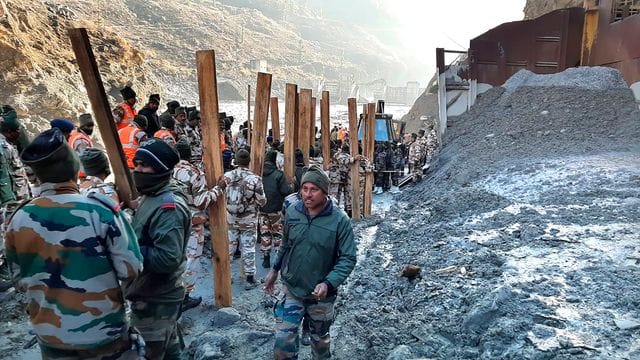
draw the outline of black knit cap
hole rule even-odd
[[[174,129],[175,125],[175,119],[171,116],[165,116],[161,117],[161,126],[168,129]]]
[[[23,163],[31,167],[38,179],[42,182],[60,183],[73,179],[77,174],[79,167],[79,162],[76,154],[68,144],[61,130],[57,128],[52,128],[40,134],[25,148],[21,154],[21,159]]]
[[[174,101],[170,101],[166,104],[167,108],[172,115],[174,114],[174,110],[179,107],[180,107],[180,103],[178,101],[172,100]]]
[[[160,104],[160,95],[158,94],[153,94],[149,96],[149,102],[152,102],[158,105]]]
[[[244,149],[241,149],[237,151],[235,155],[235,159],[236,165],[240,165],[245,166],[249,165],[250,161],[250,152]]]
[[[124,100],[127,100],[132,98],[136,98],[136,94],[134,90],[130,87],[129,86],[125,86],[124,88],[120,90],[120,92]]]
[[[176,150],[162,140],[154,138],[151,138],[140,145],[135,154],[134,161],[138,160],[152,167],[156,173],[164,173],[172,170],[179,161],[179,156]]]
[[[277,159],[277,152],[272,150],[270,150],[266,152],[264,161],[266,162],[270,162],[275,164]]]
[[[103,173],[108,175],[109,171],[109,163],[104,151],[96,148],[87,148],[80,154],[80,159],[84,172],[89,176],[95,176]]]
[[[189,142],[186,138],[182,137],[176,144],[175,147],[180,157],[180,159],[189,161],[191,157],[191,148]]]

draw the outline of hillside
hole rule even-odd
[[[536,18],[549,12],[559,9],[567,8],[572,7],[579,7],[583,6],[583,0],[527,0],[524,11],[525,15],[525,19],[531,19]]]

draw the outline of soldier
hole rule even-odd
[[[134,119],[138,112],[135,109],[135,105],[137,101],[135,92],[130,86],[125,86],[120,92],[123,98],[123,102],[119,104],[113,109],[112,114],[116,123],[117,130],[120,130],[128,126]]]
[[[175,118],[175,125],[174,130],[176,141],[183,137],[187,137],[186,130],[186,109],[183,107],[179,107],[175,109],[174,120]]]
[[[332,196],[337,199],[339,199],[339,195],[338,192],[340,188],[341,179],[340,168],[338,163],[335,157],[336,151],[335,147],[332,145],[331,151],[331,155],[329,163],[329,168],[328,175],[330,180],[329,193]],[[344,204],[340,204],[340,202],[336,201],[335,205],[344,207]]]
[[[79,186],[80,194],[87,195],[91,193],[98,193],[104,196],[110,197],[116,204],[120,204],[120,200],[115,188],[114,184],[104,182],[110,173],[109,164],[105,153],[101,150],[94,148],[87,148],[80,156],[80,160],[86,176],[84,180],[80,182]]]
[[[284,296],[276,304],[274,311],[276,323],[276,337],[274,347],[274,355],[276,359],[295,359],[298,355],[298,328],[306,313],[310,319],[310,329],[312,357],[316,359],[331,359],[330,344],[330,327],[334,319],[334,305],[338,288],[347,278],[356,265],[356,249],[352,227],[347,215],[336,207],[328,195],[329,178],[320,168],[313,166],[303,175],[301,196],[302,200],[286,209],[284,238],[275,263],[265,280],[265,292],[272,294],[280,271],[282,275]]]
[[[66,119],[60,118],[56,119],[50,120],[50,124],[51,128],[58,128],[63,134],[63,135],[69,144],[70,139],[72,131],[74,130],[75,126],[71,121]]]
[[[18,289],[25,292],[29,315],[44,359],[135,359],[123,295],[118,280],[129,283],[142,271],[142,257],[132,228],[123,218],[122,213],[110,199],[94,193],[86,197],[79,194],[76,179],[79,166],[77,156],[67,144],[59,129],[50,129],[39,135],[22,153],[22,160],[31,167],[42,184],[40,196],[17,210],[10,223],[7,234],[7,259],[18,267]]]
[[[187,200],[191,213],[191,222],[192,226],[186,252],[187,258],[186,270],[183,277],[183,281],[186,293],[184,299],[182,312],[200,305],[202,297],[193,297],[189,294],[194,290],[197,276],[201,268],[200,263],[203,253],[203,249],[205,241],[204,230],[204,225],[207,220],[207,216],[205,212],[210,203],[215,203],[223,194],[225,183],[221,182],[211,190],[208,190],[206,180],[203,172],[196,166],[190,163],[191,156],[191,148],[187,140],[183,138],[176,143],[176,149],[180,157],[180,160],[173,170],[173,178],[181,188],[186,195]]]
[[[270,255],[272,247],[277,251],[279,247],[282,234],[281,213],[283,204],[285,197],[291,193],[293,189],[285,177],[283,172],[277,169],[276,162],[277,155],[275,151],[268,151],[265,156],[262,181],[266,198],[267,200],[265,205],[261,207],[260,212],[261,251],[263,255],[263,268],[271,268]]]
[[[147,119],[142,115],[136,115],[133,121],[127,126],[119,130],[118,133],[119,137],[127,163],[128,169],[134,169],[135,165],[133,159],[140,144],[147,139],[147,135],[145,131],[147,124]]]
[[[225,174],[226,189],[228,233],[230,246],[229,253],[231,257],[240,248],[247,283],[245,288],[248,290],[255,287],[255,254],[256,234],[258,222],[258,207],[265,205],[267,201],[264,192],[261,177],[251,172],[248,168],[250,161],[250,154],[247,150],[241,149],[236,152],[235,161],[238,168]]]
[[[301,150],[300,149],[296,149],[294,153],[295,161],[295,173],[294,192],[298,192],[300,188],[300,184],[303,174],[305,170],[304,156]]]
[[[191,229],[191,215],[185,197],[180,188],[171,182],[174,167],[179,161],[177,151],[161,140],[153,138],[142,143],[136,152],[134,159],[135,167],[133,175],[137,190],[142,195],[132,221],[132,226],[139,240],[140,248],[144,261],[144,270],[138,278],[126,286],[126,297],[131,303],[131,323],[140,331],[146,342],[147,359],[180,359],[181,351],[177,323],[185,293],[182,281],[186,260],[185,251]]]
[[[390,166],[394,171],[392,174],[392,185],[390,191],[393,195],[400,192],[399,188],[398,183],[400,179],[404,174],[404,153],[401,147],[391,142],[391,157]]]
[[[421,166],[425,164],[426,155],[427,151],[427,139],[425,136],[425,131],[426,130],[422,129],[418,131],[418,136],[416,140],[420,145],[421,153]]]
[[[412,181],[416,182],[422,178],[421,160],[422,152],[421,144],[417,140],[417,134],[413,133],[412,132],[411,137],[412,142],[409,147],[409,154],[408,159],[410,168],[410,172],[412,175]]]
[[[387,171],[388,169],[387,164],[389,156],[388,152],[385,145],[380,143],[376,146],[376,150],[374,155],[375,163],[375,194],[379,195],[383,193],[387,186],[386,184],[388,175]]]
[[[171,146],[175,147],[176,143],[176,140],[174,131],[175,127],[175,123],[176,123],[174,118],[170,116],[162,118],[161,123],[162,127],[158,131],[154,133],[154,137],[163,140]]]
[[[353,157],[349,154],[350,148],[348,144],[343,144],[341,150],[334,155],[334,159],[338,165],[338,171],[340,175],[340,181],[337,194],[338,204],[343,197],[344,201],[344,209],[348,216],[351,217],[351,188],[348,186],[351,182],[351,175],[350,177],[351,166],[357,159]]]
[[[359,190],[360,210],[360,214],[364,214],[364,198],[366,182],[366,175],[374,171],[374,167],[370,160],[363,156],[358,157],[359,163]],[[351,180],[348,185],[351,189]]]
[[[202,140],[199,127],[201,118],[199,110],[194,110],[189,114],[189,118],[187,122],[186,121],[185,131],[187,139],[191,147],[191,155],[192,153],[191,163],[198,166],[202,166]]]
[[[160,129],[160,125],[159,118],[157,114],[157,111],[159,107],[160,99],[160,94],[153,94],[149,96],[148,103],[137,113],[146,117],[148,121],[147,133],[152,135],[153,134]]]
[[[431,124],[429,130],[430,130],[428,135],[426,139],[426,157],[425,161],[427,165],[430,163],[439,145],[437,133],[433,124]]]

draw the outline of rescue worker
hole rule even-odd
[[[147,124],[147,119],[141,115],[136,115],[132,122],[127,126],[119,130],[118,133],[119,137],[127,163],[128,169],[134,169],[135,165],[133,159],[141,143],[147,139],[147,135],[145,131]]]
[[[185,251],[191,229],[191,215],[184,195],[180,188],[171,182],[174,166],[180,161],[176,150],[161,140],[152,138],[142,143],[136,152],[134,158],[135,167],[133,176],[138,192],[142,195],[132,221],[132,225],[139,242],[144,261],[144,269],[141,275],[125,287],[126,298],[131,302],[131,322],[141,333],[146,342],[147,359],[180,359],[182,350],[179,337],[177,322],[185,295],[182,279],[186,262]]]
[[[246,277],[246,284],[245,289],[249,290],[256,286],[255,273],[255,247],[257,234],[258,216],[258,208],[265,205],[267,200],[265,196],[261,177],[255,174],[248,169],[250,161],[250,152],[244,149],[239,149],[235,156],[236,169],[225,173],[224,178],[226,185],[226,202],[229,243],[230,247],[229,252],[231,258],[239,247],[241,250],[241,255]]]
[[[422,178],[422,168],[421,161],[422,151],[420,142],[417,141],[417,134],[412,132],[411,137],[411,142],[409,146],[409,153],[408,157],[410,172],[412,175],[412,181],[416,182]]]
[[[201,270],[200,261],[202,257],[205,240],[204,231],[204,225],[207,221],[206,209],[211,203],[215,203],[223,194],[225,183],[222,181],[211,190],[208,189],[206,179],[203,172],[196,166],[190,162],[191,156],[191,148],[187,140],[183,138],[177,142],[175,147],[180,158],[173,171],[173,178],[186,196],[188,206],[190,210],[192,226],[186,251],[187,261],[183,281],[186,293],[184,298],[182,312],[198,306],[202,302],[202,297],[194,297],[190,295],[195,287],[197,275]]]
[[[163,117],[161,121],[161,129],[155,132],[153,137],[163,140],[171,146],[175,147],[176,141],[174,130],[175,126],[175,119],[171,116],[167,117]]]
[[[176,122],[175,125],[174,130],[176,141],[183,137],[187,137],[186,130],[186,109],[183,107],[179,107],[174,110],[174,118]]]
[[[345,213],[350,217],[352,212],[351,189],[349,185],[351,182],[351,174],[350,176],[351,166],[357,159],[349,154],[350,149],[349,144],[343,144],[341,149],[333,156],[338,166],[338,171],[340,175],[340,180],[337,193],[338,205],[343,198]]]
[[[104,196],[110,197],[116,204],[120,204],[120,200],[115,188],[114,184],[105,182],[105,180],[110,174],[109,162],[105,154],[102,150],[95,148],[88,148],[80,154],[80,161],[86,175],[84,179],[80,181],[79,188],[80,194],[87,195],[91,193],[98,193]]]
[[[191,147],[191,155],[192,153],[191,163],[198,166],[202,166],[202,139],[199,126],[201,118],[199,110],[193,110],[189,115],[185,128],[186,137]]]
[[[59,129],[55,128],[41,133],[22,153],[22,160],[31,167],[42,184],[40,196],[17,210],[10,222],[7,234],[7,259],[17,267],[18,290],[25,292],[34,333],[37,337],[43,359],[134,359],[144,355],[131,350],[137,346],[141,350],[140,343],[132,344],[124,299],[119,281],[126,283],[134,280],[142,270],[142,257],[133,231],[116,204],[109,199],[95,193],[85,196],[79,194],[76,179],[79,166],[77,156],[69,146]]]
[[[281,246],[274,266],[265,279],[265,292],[272,294],[280,271],[283,283],[283,297],[277,301],[274,309],[276,328],[274,351],[274,359],[295,359],[298,355],[298,329],[306,313],[310,320],[311,353],[314,359],[331,359],[330,342],[330,327],[334,319],[334,305],[338,288],[347,278],[356,265],[356,247],[351,222],[344,212],[337,208],[328,194],[329,179],[322,169],[313,165],[303,176],[301,196],[302,200],[287,208],[284,223],[286,224]]]
[[[375,188],[374,193],[378,195],[382,194],[386,189],[388,185],[387,182],[388,179],[387,164],[389,156],[387,149],[385,145],[381,143],[376,145],[376,150],[374,155],[375,163]]]
[[[137,113],[146,117],[148,122],[147,129],[147,134],[154,134],[160,129],[160,125],[159,118],[157,114],[157,111],[159,107],[160,99],[160,94],[151,94],[146,105]]]
[[[128,126],[134,119],[138,112],[135,109],[135,104],[137,103],[136,94],[134,90],[130,86],[125,86],[120,92],[123,98],[123,102],[119,104],[113,109],[112,114],[116,123],[116,127],[118,131]]]
[[[78,155],[87,148],[93,147],[93,142],[91,138],[95,125],[93,120],[91,114],[86,113],[79,116],[79,125],[77,129],[72,131],[70,135],[69,141],[69,145],[75,150]]]
[[[435,128],[432,123],[429,128],[429,133],[426,138],[426,157],[425,161],[427,165],[430,163],[439,145],[438,135]]]

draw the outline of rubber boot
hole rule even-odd
[[[263,268],[267,269],[271,267],[270,262],[270,255],[269,253],[265,253],[263,256],[263,260],[262,265]]]
[[[196,307],[199,306],[202,301],[202,297],[192,297],[191,298],[190,293],[187,292],[183,301],[182,307],[182,311],[184,312],[191,309]]]

